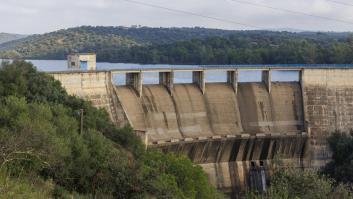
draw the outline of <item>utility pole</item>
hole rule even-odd
[[[84,110],[82,109],[80,109],[80,135],[83,135],[83,119],[84,115],[83,117]]]

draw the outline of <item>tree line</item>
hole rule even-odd
[[[243,36],[232,36],[224,38],[216,37],[205,39],[194,39],[190,41],[177,42],[172,44],[144,46],[136,46],[132,47],[127,50],[112,49],[108,49],[98,52],[98,60],[103,61],[130,63],[157,64],[299,64],[348,64],[353,63],[353,41],[352,37],[342,40],[323,41],[319,40],[288,37],[265,37],[258,35],[253,37]]]
[[[41,35],[34,35],[18,40],[0,45],[0,57],[16,59],[66,59],[68,54],[78,52],[96,52],[98,61],[107,62],[139,63],[146,64],[298,64],[333,64],[348,64],[353,62],[352,37],[350,33],[318,32],[305,32],[299,33],[264,31],[236,31],[200,28],[158,28],[138,27],[134,28],[118,27],[99,27],[85,26],[61,30]]]

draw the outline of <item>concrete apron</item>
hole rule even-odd
[[[298,134],[293,136],[271,137],[252,137],[240,139],[239,138],[227,139],[214,139],[199,141],[187,142],[167,143],[160,145],[150,145],[149,148],[159,148],[166,152],[173,152],[186,155],[195,163],[201,166],[208,175],[210,182],[220,190],[226,193],[235,194],[243,193],[248,189],[255,190],[260,192],[266,190],[268,184],[271,176],[275,168],[282,167],[304,167],[304,153],[306,149],[307,139],[307,134]]]

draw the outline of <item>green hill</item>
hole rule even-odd
[[[195,39],[168,44],[133,47],[127,50],[122,50],[116,49],[99,54],[99,57],[103,58],[112,62],[153,64],[160,64],[164,63],[171,64],[295,64],[299,63],[304,64],[349,64],[353,63],[353,37],[336,35],[325,34],[321,33],[316,35],[312,33],[303,33],[299,34],[257,31],[242,33],[242,32],[226,37],[215,37],[204,39]]]
[[[45,59],[65,59],[68,54],[75,52],[96,52],[98,61],[112,62],[184,64],[237,64],[241,63],[264,64],[287,63],[353,63],[353,54],[352,40],[349,33],[321,32],[302,32],[248,31],[239,31],[199,28],[162,28],[134,27],[130,28],[122,27],[83,26],[75,28],[65,29],[41,35],[34,35],[21,39],[0,44],[0,58]]]
[[[127,63],[160,64],[294,64],[298,63],[307,64],[314,64],[318,63],[327,64],[338,64],[353,63],[353,37],[348,33],[322,33],[306,32],[298,33],[282,32],[260,31],[238,31],[226,36],[222,36],[202,38],[196,38],[184,41],[179,41],[172,43],[166,43],[149,45],[133,46],[127,49],[109,49],[97,52],[99,59],[103,61]]]
[[[33,35],[25,38],[0,45],[0,56],[4,58],[23,58],[46,59],[66,59],[67,54],[74,52],[94,52],[102,49],[117,48],[122,49],[140,45],[138,42],[126,37],[114,34],[86,30],[85,28],[77,28],[73,29],[61,30],[58,31],[41,35]]]
[[[230,35],[233,31],[198,28],[155,28],[141,27],[137,28],[115,27],[98,27],[85,26],[81,27],[66,29],[40,35],[33,35],[26,38],[6,43],[0,44],[0,57],[5,58],[22,58],[45,59],[66,59],[67,54],[74,52],[96,52],[99,54],[113,50],[121,49],[123,50],[128,49],[133,46],[145,46],[155,44],[168,44],[178,41],[189,40],[193,38],[203,38],[211,36],[223,36]]]

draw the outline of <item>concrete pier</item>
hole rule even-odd
[[[204,71],[193,71],[192,74],[192,82],[197,85],[200,89],[203,95],[204,93],[205,95],[206,90],[205,81],[205,76]]]
[[[174,72],[159,72],[159,84],[165,86],[171,95],[173,95],[174,78]]]
[[[232,71],[227,71],[227,83],[231,85],[233,88],[235,93],[237,94],[238,92],[238,70],[230,70]]]
[[[133,88],[136,92],[139,97],[143,96],[142,95],[143,77],[143,73],[141,72],[136,72],[134,73],[126,73],[126,85]]]
[[[271,70],[265,70],[263,71],[262,72],[262,81],[266,86],[269,93],[271,92],[271,85],[272,77]]]

